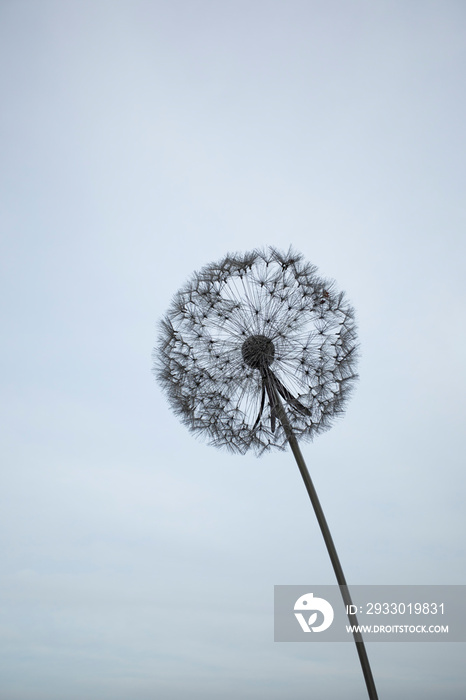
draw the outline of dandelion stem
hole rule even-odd
[[[301,451],[282,402],[276,391],[275,394],[275,411],[282,425],[299,469],[312,504],[326,545],[346,609],[351,610],[352,601],[346,580],[343,571],[324,513]],[[360,632],[354,631],[353,635],[356,647],[370,700],[378,700],[378,697],[369,661],[362,636]],[[351,626],[359,625],[356,615],[347,613]]]

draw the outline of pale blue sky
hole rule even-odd
[[[285,249],[291,244],[344,290],[357,312],[361,344],[360,382],[343,419],[304,450],[349,581],[358,584],[465,584],[464,451],[465,333],[464,328],[466,7],[462,1],[350,1],[45,1],[3,0],[0,4],[0,195],[3,401],[0,500],[0,693],[5,700],[136,700],[200,698],[359,700],[366,692],[352,644],[273,644],[273,585],[333,582],[333,571],[291,454],[230,456],[195,440],[172,414],[150,371],[157,323],[179,286],[197,269],[229,252],[270,244]],[[464,644],[374,644],[368,648],[381,700],[462,700],[466,694]]]

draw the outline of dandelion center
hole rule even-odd
[[[275,356],[275,348],[273,342],[267,337],[263,335],[253,335],[246,339],[242,346],[242,356],[245,363],[254,369],[264,369],[270,365],[273,361]]]

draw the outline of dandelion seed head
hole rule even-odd
[[[308,440],[331,426],[333,419],[341,414],[356,381],[357,341],[354,313],[343,292],[338,292],[333,283],[318,276],[316,267],[304,261],[301,255],[291,249],[286,253],[269,248],[242,254],[229,254],[220,262],[207,265],[179,290],[160,326],[159,340],[154,352],[154,372],[174,411],[193,433],[208,439],[211,444],[241,453],[253,449],[258,455],[272,448],[284,448],[287,442],[285,433],[279,421],[275,424],[270,397],[276,389],[283,399],[291,426],[297,438]]]

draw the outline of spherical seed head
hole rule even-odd
[[[253,369],[264,369],[267,367],[273,362],[275,354],[275,348],[273,342],[267,337],[263,335],[252,335],[242,344],[242,356],[245,363]]]
[[[275,447],[283,449],[288,442],[280,421],[274,421],[268,393],[264,393],[264,375],[274,376],[274,386],[285,402],[288,419],[297,439],[308,440],[330,427],[333,420],[341,414],[356,380],[357,342],[354,312],[343,292],[338,292],[333,283],[318,276],[316,268],[291,249],[286,253],[270,248],[242,254],[227,255],[223,260],[205,266],[178,292],[161,324],[159,343],[154,352],[154,371],[174,411],[193,433],[208,438],[210,444],[241,453],[252,449],[258,454]]]

